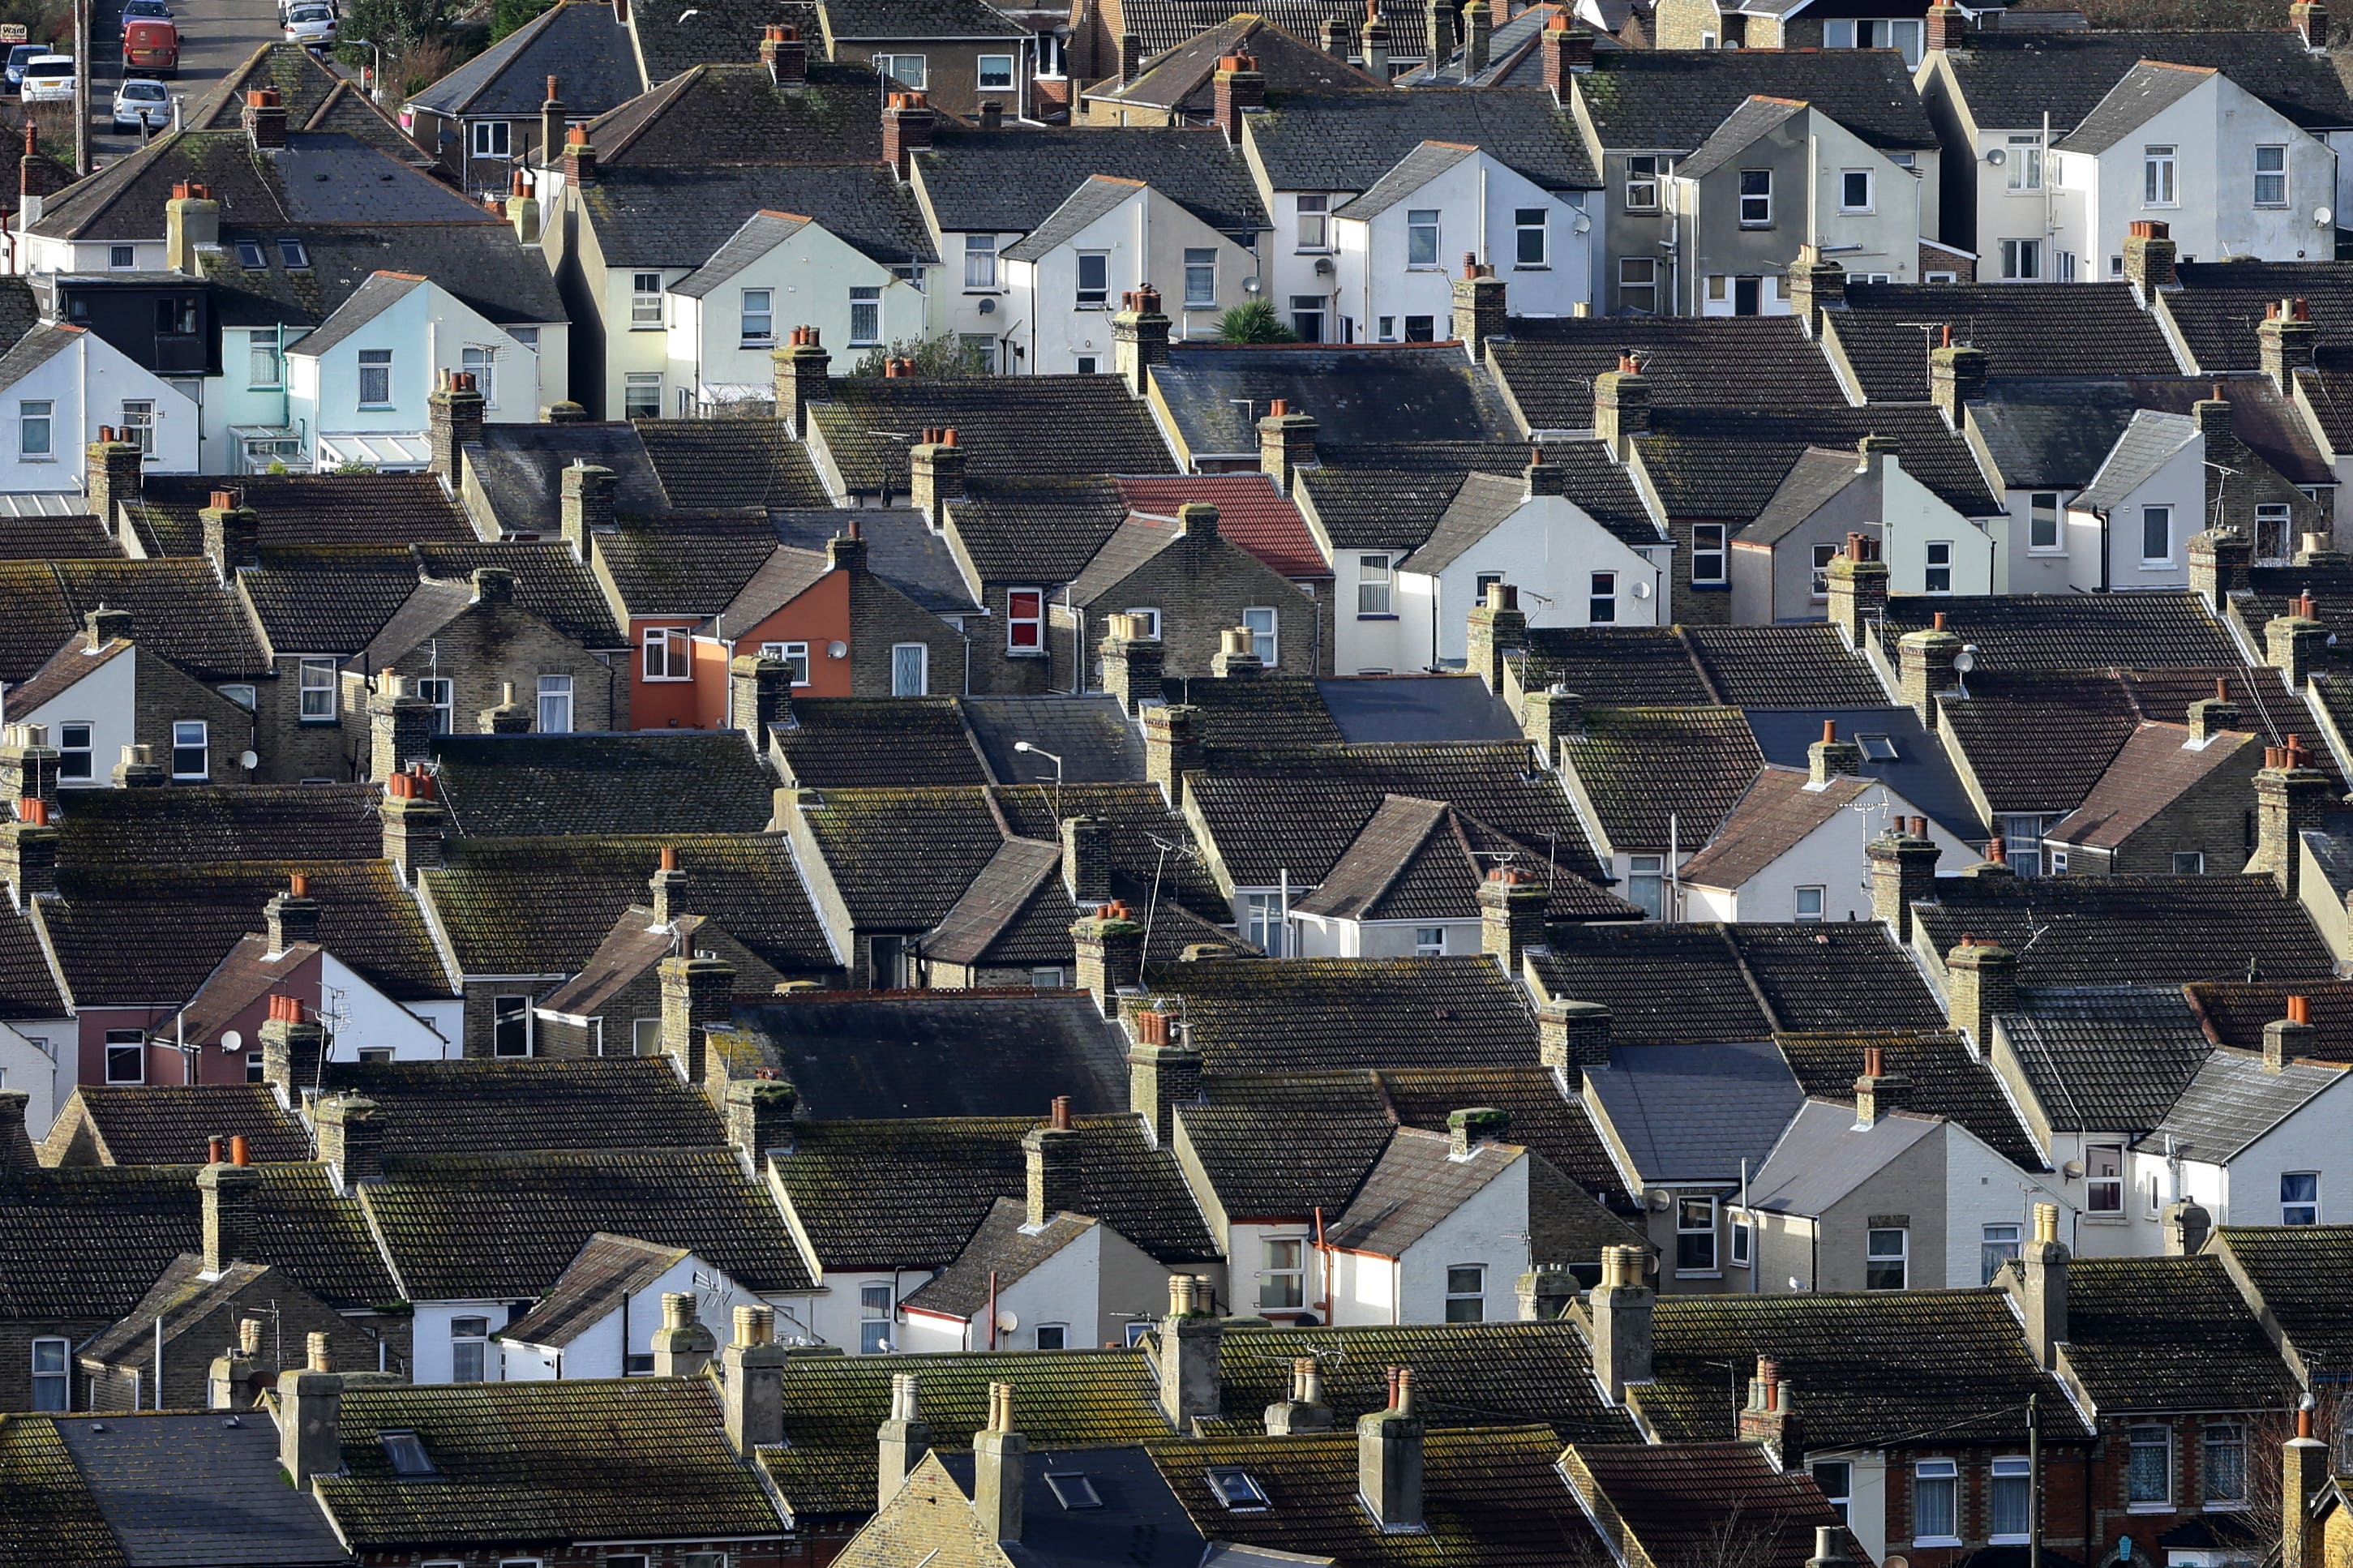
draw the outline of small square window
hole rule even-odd
[[[2200,851],[2178,852],[2172,854],[2172,873],[2178,876],[2195,876],[2204,874],[2203,852]]]
[[[1443,927],[1416,927],[1414,952],[1416,956],[1441,956],[1445,950],[1445,931]]]
[[[111,269],[121,270],[134,270],[137,265],[136,247],[132,245],[114,245],[110,247],[109,264]]]
[[[1841,173],[1841,211],[1848,213],[1869,213],[1873,207],[1872,173],[1867,170],[1845,170]]]
[[[983,89],[1011,89],[1014,84],[1014,57],[1010,55],[982,55],[977,58],[976,85]]]
[[[105,1081],[111,1085],[140,1084],[144,1082],[146,1039],[144,1032],[137,1029],[109,1029],[106,1033],[104,1047]]]
[[[1822,886],[1804,886],[1795,889],[1795,919],[1799,921],[1818,921],[1823,919],[1826,888]]]
[[[172,775],[177,781],[202,781],[209,778],[207,723],[202,721],[175,721],[173,725]]]
[[[1445,1321],[1449,1322],[1479,1322],[1484,1321],[1486,1268],[1484,1265],[1450,1266],[1446,1273]]]

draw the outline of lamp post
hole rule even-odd
[[[1060,756],[1044,751],[1023,739],[1015,742],[1016,752],[1042,756],[1053,763],[1056,774],[1054,786],[1053,805],[1054,814],[1059,822],[1060,811],[1059,797],[1062,784],[1063,760]]]
[[[369,47],[374,53],[374,64],[372,70],[370,100],[382,103],[381,46],[366,38],[346,40],[353,47]]]

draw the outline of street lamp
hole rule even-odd
[[[345,40],[354,47],[369,47],[374,53],[375,62],[372,74],[371,101],[382,103],[381,47],[367,38]]]
[[[1042,756],[1053,763],[1056,773],[1053,803],[1054,814],[1059,821],[1060,813],[1059,797],[1062,783],[1063,759],[1060,756],[1044,751],[1025,740],[1015,742],[1016,752]]]

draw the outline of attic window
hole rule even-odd
[[[260,242],[251,239],[241,239],[235,241],[239,267],[251,270],[264,269],[267,266]]]
[[[1049,1472],[1045,1478],[1046,1483],[1059,1503],[1066,1510],[1082,1510],[1102,1508],[1102,1500],[1091,1479],[1082,1473],[1056,1474]]]
[[[1261,1486],[1246,1471],[1237,1468],[1220,1467],[1208,1468],[1205,1473],[1219,1500],[1230,1511],[1265,1511],[1271,1506]]]
[[[1867,762],[1892,763],[1899,760],[1897,750],[1891,737],[1884,734],[1858,734],[1856,742]]]
[[[408,1429],[395,1429],[379,1432],[379,1440],[396,1474],[402,1477],[428,1477],[438,1473],[416,1431]]]
[[[290,268],[308,268],[311,265],[304,242],[298,238],[289,237],[280,237],[277,242],[282,266]]]

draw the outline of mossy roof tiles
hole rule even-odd
[[[772,778],[744,736],[733,731],[589,734],[438,737],[434,752],[442,770],[442,796],[459,831],[470,836],[547,836],[589,834],[747,834],[760,832],[769,818]]]
[[[2285,1410],[2297,1393],[2286,1365],[2218,1255],[2191,1258],[2078,1258],[2070,1262],[2066,1363],[2103,1415],[2138,1409]]]
[[[1535,1063],[1535,1028],[1523,995],[1491,958],[1467,956],[1380,959],[1233,960],[1150,965],[1145,977],[1148,991],[1181,997],[1189,1039],[1211,1076],[1272,1071],[1328,1071],[1356,1068],[1530,1065]]]
[[[681,1079],[670,1058],[662,1057],[579,1059],[338,1062],[328,1067],[325,1084],[331,1090],[374,1100],[386,1154],[501,1155],[536,1150],[719,1147],[724,1143],[724,1127],[707,1099]]]
[[[261,1162],[302,1161],[310,1156],[309,1138],[301,1127],[277,1101],[269,1085],[225,1084],[116,1086],[85,1083],[73,1091],[81,1114],[101,1144],[107,1163],[118,1165],[183,1165],[205,1160],[211,1137],[241,1134],[247,1138],[251,1159]],[[62,1121],[73,1116],[70,1103]]]

